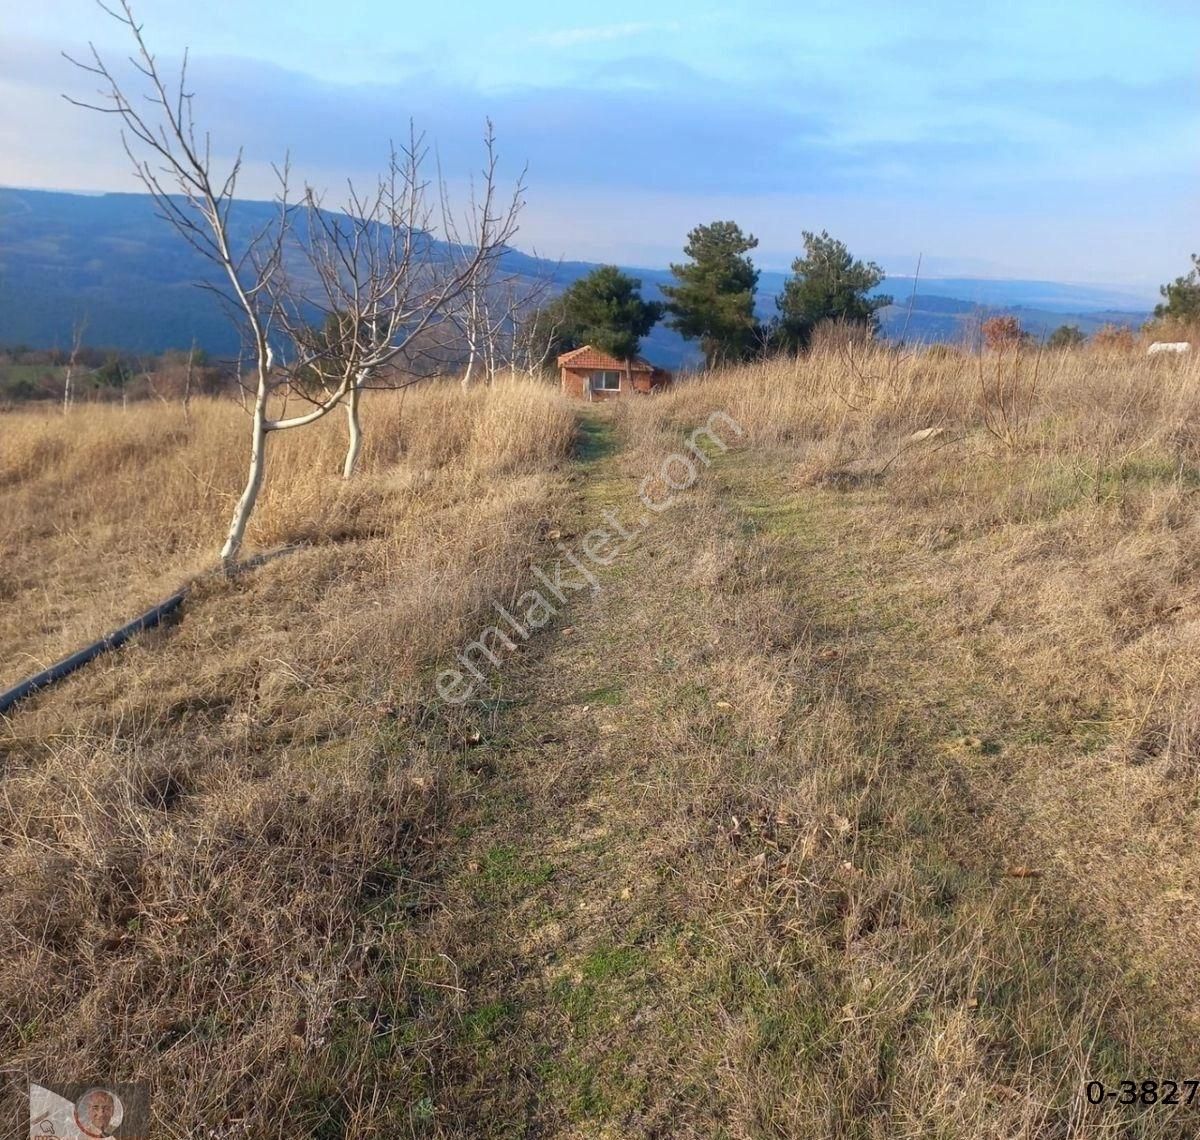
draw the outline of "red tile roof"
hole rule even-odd
[[[655,367],[640,357],[634,359],[630,362],[620,360],[589,345],[578,348],[559,356],[557,362],[559,367],[568,367],[574,369],[598,369],[639,372],[656,372]]]

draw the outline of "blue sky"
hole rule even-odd
[[[661,0],[653,5],[620,0],[588,10],[548,2],[399,4],[377,0],[319,3],[309,0],[140,0],[136,10],[163,59],[191,45],[197,113],[225,154],[243,142],[250,162],[243,191],[256,196],[270,193],[269,162],[290,151],[296,170],[319,185],[337,188],[346,176],[367,177],[411,116],[427,130],[451,176],[476,165],[483,118],[493,118],[509,172],[529,161],[529,196],[519,244],[547,255],[660,266],[678,255],[687,230],[697,222],[732,217],[760,238],[759,263],[786,268],[806,228],[826,228],[894,272],[910,272],[921,252],[926,271],[1153,285],[1182,271],[1200,240],[1200,9],[1195,0],[971,0],[759,2],[751,8]],[[57,56],[92,39],[108,55],[123,47],[108,19],[87,0],[2,1],[5,33],[0,45],[1,181],[15,185],[86,189],[132,189],[112,123],[65,105],[59,93],[88,94],[88,82]]]

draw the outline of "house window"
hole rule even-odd
[[[619,391],[621,373],[617,371],[595,371],[591,374],[592,380],[591,385],[593,390]]]

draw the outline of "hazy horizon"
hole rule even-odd
[[[1063,277],[1053,278],[1027,278],[973,271],[965,268],[940,269],[939,265],[944,259],[922,257],[919,266],[913,265],[918,271],[888,268],[889,264],[895,264],[900,258],[875,255],[862,250],[864,257],[872,257],[887,269],[886,280],[899,282],[959,279],[970,281],[1006,283],[1026,281],[1031,284],[1074,285],[1087,289],[1121,291],[1127,289],[1130,301],[1138,301],[1139,312],[1156,301],[1158,294],[1157,285],[1140,285],[1116,281],[1081,281]],[[113,194],[145,194],[136,186],[126,190],[79,189],[0,184],[0,190],[69,195],[81,197],[102,197]],[[621,264],[624,269],[636,271],[661,272],[669,269],[666,261],[658,264],[621,262],[617,259],[587,259],[573,256],[568,251],[560,259],[565,263],[602,264]],[[764,263],[760,258],[752,258],[757,268],[765,274],[790,275],[791,265]],[[510,248],[533,255],[538,251],[526,249],[519,240]],[[239,194],[238,201],[263,203],[269,199],[243,197]],[[671,255],[672,260],[681,260],[681,254]]]

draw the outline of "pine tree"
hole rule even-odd
[[[1186,276],[1177,277],[1173,282],[1160,287],[1160,293],[1164,298],[1166,303],[1157,304],[1153,315],[1158,319],[1168,319],[1186,325],[1200,322],[1200,255],[1192,254],[1193,267]]]
[[[677,283],[663,286],[671,326],[687,339],[699,339],[708,367],[748,358],[754,352],[757,328],[754,312],[754,300],[759,275],[746,253],[757,246],[757,238],[744,234],[733,221],[722,221],[696,227],[689,233],[684,252],[691,263],[670,266]]]
[[[879,264],[854,259],[844,244],[823,231],[819,234],[803,230],[805,254],[792,262],[792,272],[776,302],[779,313],[778,331],[782,344],[794,349],[807,347],[817,324],[823,321],[834,321],[867,326],[874,331],[878,325],[877,310],[891,303],[892,297],[869,295],[886,277]]]
[[[664,307],[658,302],[645,302],[640,293],[641,281],[624,273],[615,266],[607,265],[598,268],[572,284],[564,293],[560,301],[561,330],[560,335],[564,349],[589,344],[621,360],[636,357],[641,340],[661,317]]]

